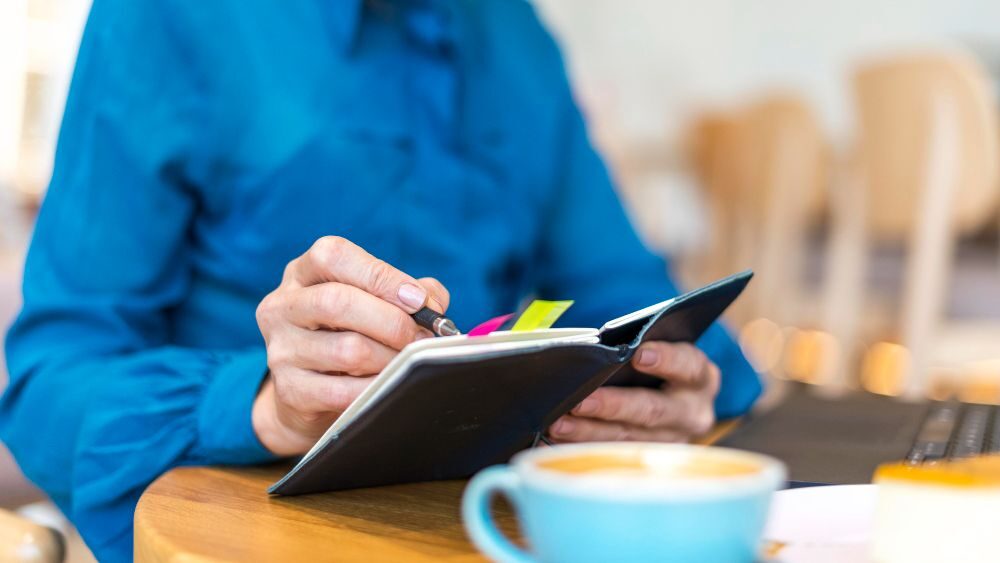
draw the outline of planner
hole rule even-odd
[[[629,362],[638,347],[645,341],[695,342],[741,293],[753,275],[746,271],[612,320],[597,328],[554,328],[524,331],[502,330],[476,336],[463,335],[419,340],[405,347],[337,419],[304,457],[281,479],[268,489],[271,494],[290,495],[421,481],[464,478],[489,465],[506,462],[513,454],[536,443],[547,427],[603,384],[657,386],[663,381],[637,372]]]

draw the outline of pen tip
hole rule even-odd
[[[446,320],[440,324],[439,331],[442,336],[452,336],[461,335],[461,331],[459,331],[456,325],[450,320]]]

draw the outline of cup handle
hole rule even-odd
[[[495,494],[504,494],[515,506],[517,501],[516,493],[519,486],[519,477],[506,466],[494,466],[484,470],[473,477],[463,494],[462,513],[465,527],[474,544],[491,559],[505,563],[530,563],[532,559],[529,553],[519,548],[506,538],[497,527],[491,513],[490,503]]]

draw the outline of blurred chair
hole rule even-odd
[[[727,275],[737,268],[746,267],[745,263],[741,265],[740,250],[734,243],[738,238],[736,234],[746,229],[740,209],[749,172],[748,153],[743,147],[748,145],[746,138],[749,134],[746,121],[741,114],[735,111],[711,111],[702,114],[690,124],[683,136],[683,150],[686,160],[703,192],[707,204],[710,226],[706,251],[699,256],[694,275],[700,283]]]
[[[809,300],[803,285],[803,263],[809,231],[824,209],[828,175],[829,150],[817,118],[807,103],[795,94],[780,93],[761,98],[745,111],[750,133],[747,147],[750,176],[743,202],[746,217],[750,225],[738,242],[743,245],[743,255],[751,258],[753,266],[758,272],[752,295],[756,316],[766,316],[781,324],[803,323],[804,301]]]
[[[54,529],[37,524],[19,515],[0,509],[0,561],[40,563],[55,563],[64,561],[66,553],[65,543],[61,534]]]
[[[753,268],[757,274],[747,297],[736,304],[736,317],[744,321],[764,315],[781,323],[796,323],[804,296],[802,285],[802,263],[809,226],[816,220],[824,204],[829,152],[818,122],[810,107],[798,96],[788,93],[773,93],[759,98],[751,104],[737,111],[707,113],[694,123],[688,135],[687,147],[688,157],[701,184],[705,187],[711,216],[711,241],[700,277],[706,279],[717,278],[738,269]]]
[[[848,385],[846,361],[855,360],[863,309],[866,259],[870,242],[904,241],[908,249],[898,330],[905,353],[898,368],[904,386],[896,390],[915,397],[925,392],[927,371],[941,323],[944,299],[956,241],[960,235],[974,231],[993,218],[998,200],[998,148],[997,112],[986,77],[974,60],[956,52],[899,57],[859,66],[854,77],[859,137],[845,168],[846,174],[832,193],[832,235],[828,266],[826,312],[828,330],[847,348],[837,382]]]

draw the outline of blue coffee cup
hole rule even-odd
[[[629,443],[594,443],[541,448],[519,453],[509,465],[486,468],[472,479],[463,495],[462,512],[466,530],[476,546],[492,559],[503,562],[589,562],[628,561],[746,563],[756,560],[772,494],[785,480],[785,467],[774,458],[730,449],[678,444]],[[530,550],[518,548],[497,529],[490,513],[490,502],[495,495],[505,495],[513,505]]]

